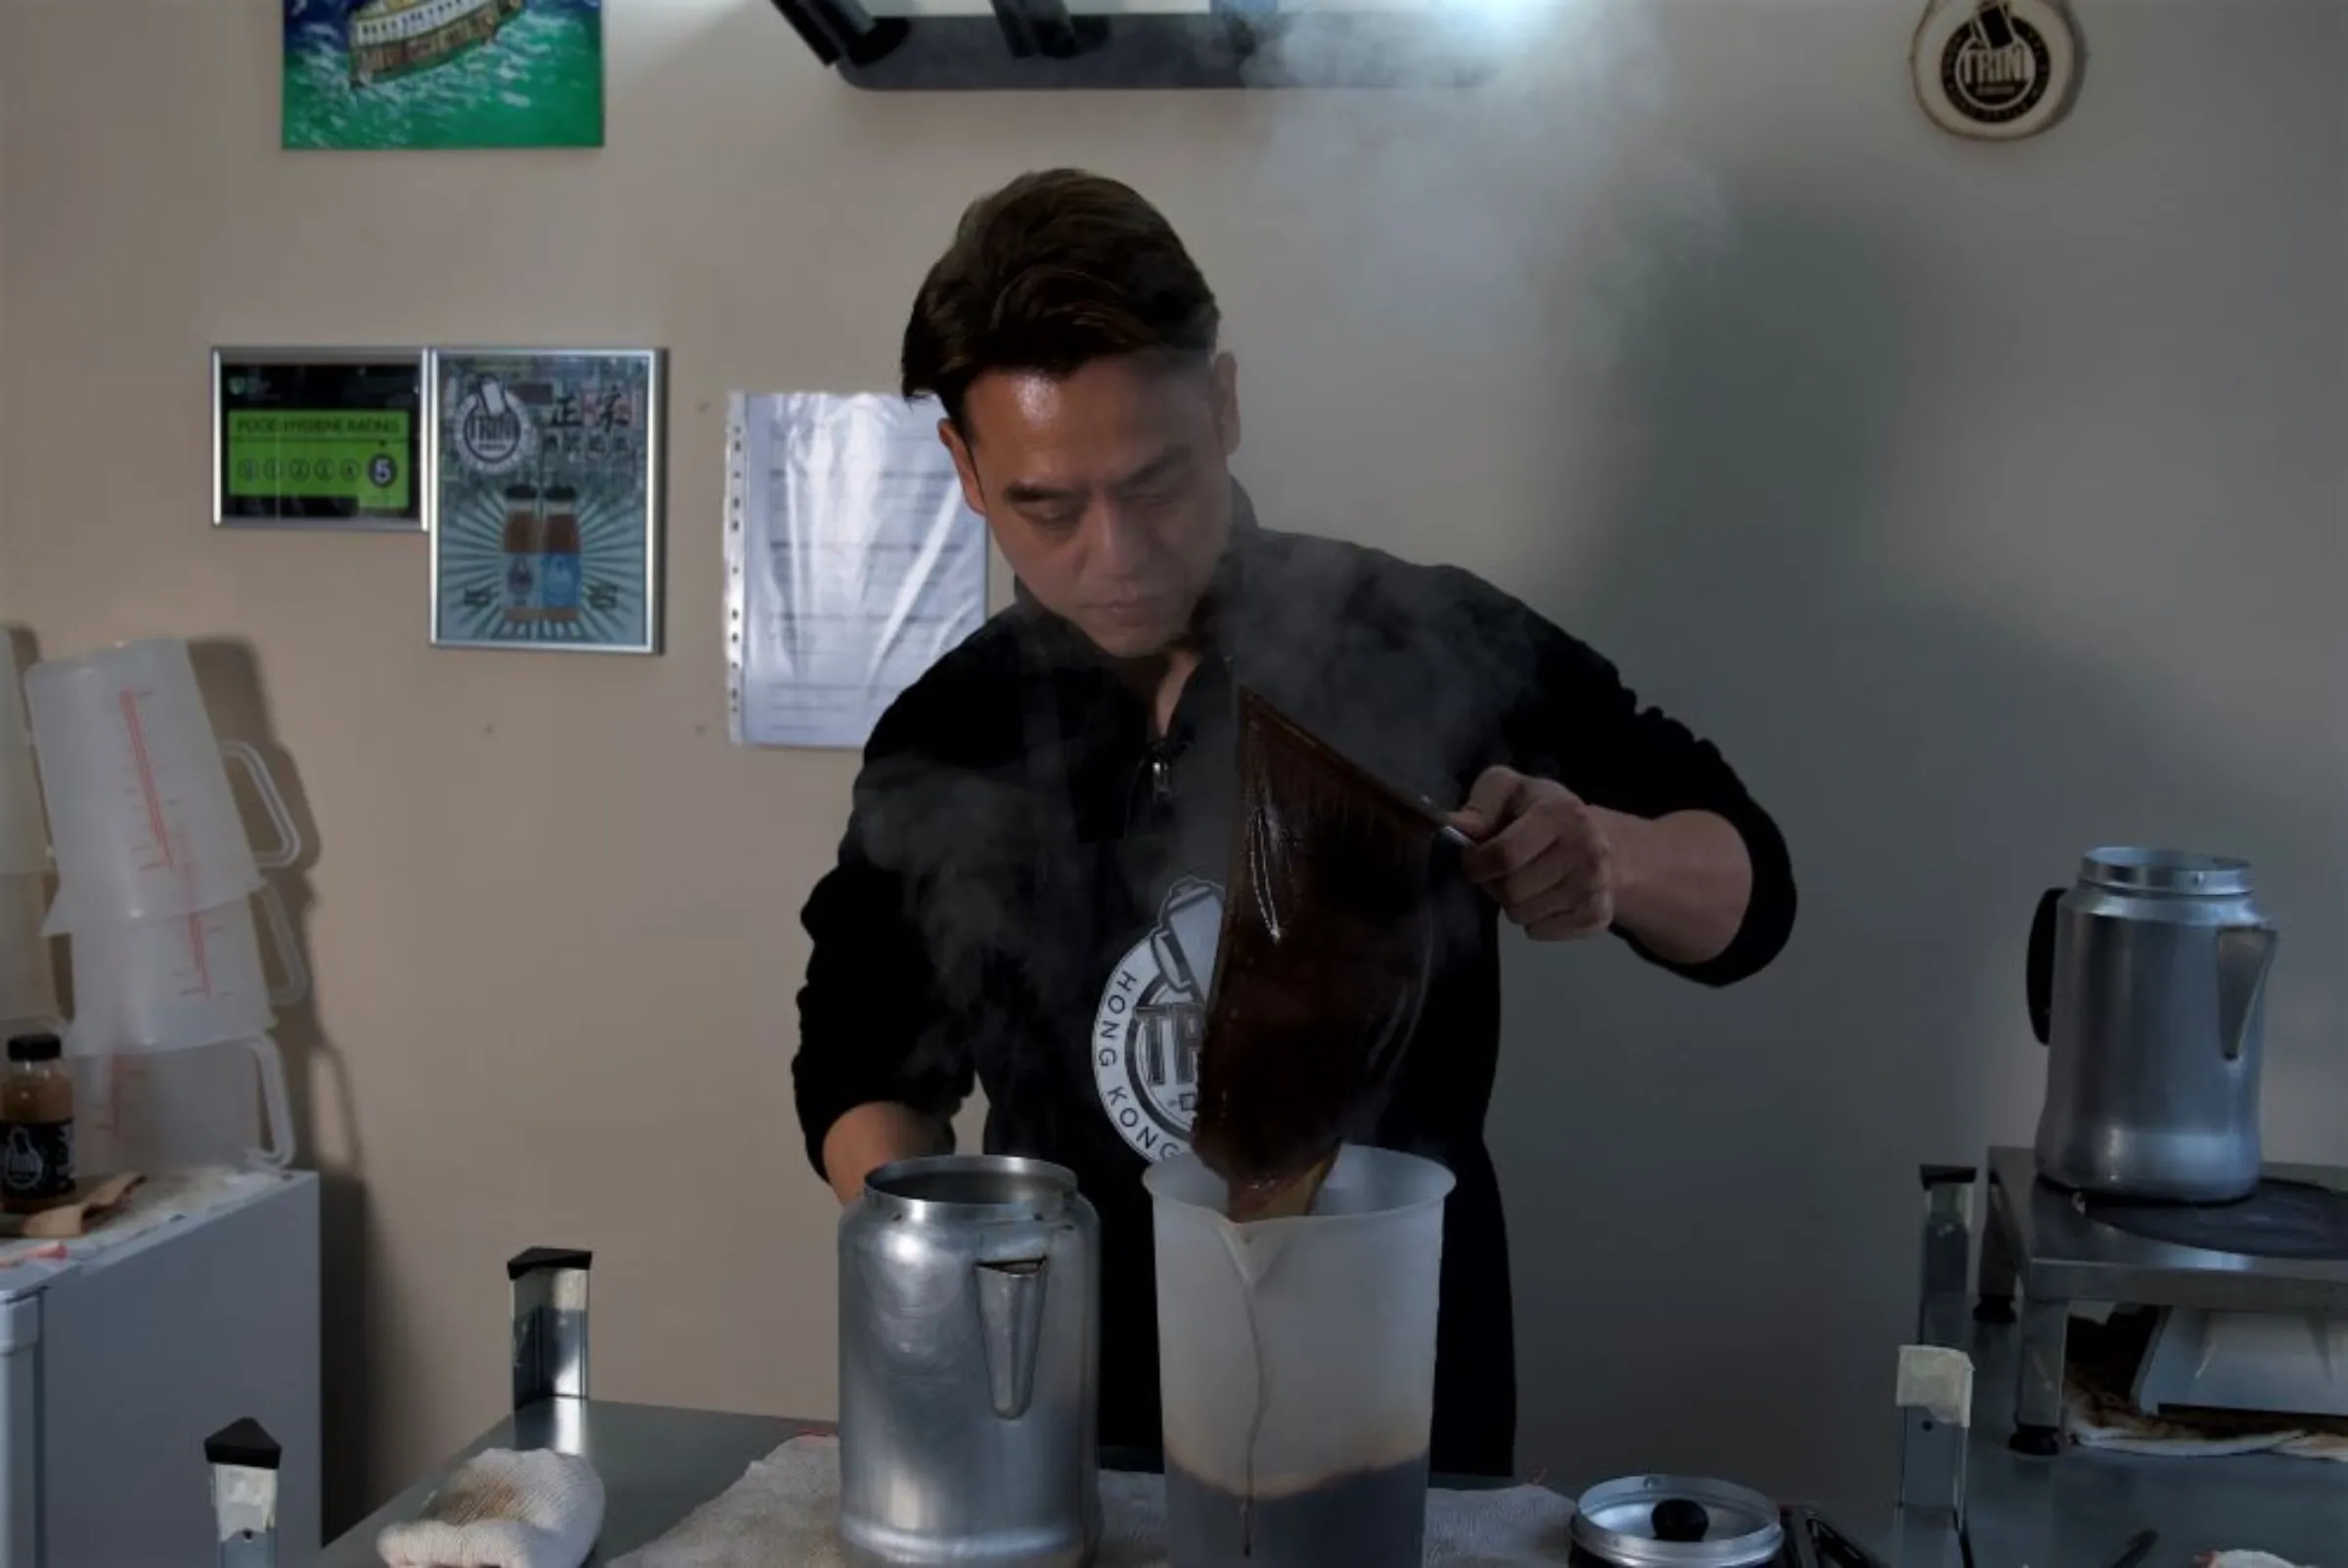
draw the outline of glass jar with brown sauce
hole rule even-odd
[[[75,1187],[73,1147],[74,1094],[72,1078],[63,1064],[60,1040],[50,1033],[14,1037],[7,1042],[7,1067],[0,1079],[0,1206],[11,1212],[33,1212],[70,1196]]]

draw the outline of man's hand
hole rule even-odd
[[[1589,805],[1561,784],[1495,766],[1479,776],[1464,808],[1450,819],[1474,843],[1462,857],[1463,873],[1494,898],[1508,918],[1537,940],[1563,941],[1604,932],[1614,921],[1618,889],[1608,820],[1612,816]]]
[[[862,1193],[867,1176],[876,1169],[908,1158],[952,1152],[953,1139],[950,1124],[897,1102],[874,1101],[855,1106],[838,1117],[827,1133],[822,1151],[827,1176],[842,1205],[854,1202]]]

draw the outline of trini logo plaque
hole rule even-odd
[[[2076,95],[2083,55],[2075,27],[2059,0],[1933,0],[1917,33],[1912,61],[1919,100],[1928,115],[1945,130],[1973,139],[2017,140],[2049,129],[2066,114]]]

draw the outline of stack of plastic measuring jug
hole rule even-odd
[[[12,645],[0,636],[0,674],[5,676],[6,690],[0,693],[0,1040],[23,1033],[56,1032],[60,1027],[50,946],[42,928],[45,882],[51,866],[48,840],[37,788],[30,739],[24,719],[18,669]]]
[[[59,891],[44,930],[70,938],[75,1014],[65,1041],[72,1055],[113,1055],[175,1052],[241,1041],[257,1059],[268,1126],[267,1146],[249,1151],[260,1164],[285,1165],[294,1151],[282,1059],[274,1042],[275,1008],[300,1002],[309,985],[284,905],[259,872],[292,865],[301,853],[300,836],[261,757],[249,745],[216,740],[183,639],[156,639],[35,664],[23,680],[40,778],[50,808]],[[280,841],[256,856],[237,811],[225,760],[245,769]],[[265,911],[287,982],[273,993],[264,977],[251,902],[257,897]]]

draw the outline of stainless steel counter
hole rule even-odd
[[[1961,1447],[1921,1410],[1882,1410],[1885,1450],[1904,1448],[1904,1490],[1919,1506],[1904,1515],[1890,1497],[1861,1506],[1824,1506],[1824,1516],[1893,1568],[2105,1568],[2140,1530],[2160,1538],[2140,1568],[2184,1568],[2208,1549],[2260,1549],[2306,1568],[2348,1568],[2348,1465],[2262,1455],[2216,1458],[2152,1457],[2066,1448],[2047,1458],[2016,1451],[2008,1438],[2052,1437],[2053,1428],[2015,1420],[2025,1401],[2059,1415],[2058,1376],[2019,1377],[2023,1365],[2059,1366],[2070,1293],[2123,1299],[2232,1301],[2238,1278],[2210,1284],[2211,1257],[2105,1234],[2081,1223],[2066,1202],[2036,1189],[2025,1151],[1994,1150],[1980,1281],[1986,1306],[2021,1296],[2021,1322],[1974,1322],[1969,1263],[1971,1168],[1924,1167],[1927,1206],[1919,1329],[1924,1343],[1968,1349],[1976,1369],[1971,1429]],[[515,1400],[519,1410],[325,1549],[322,1568],[371,1568],[383,1527],[415,1515],[451,1467],[485,1448],[552,1448],[588,1456],[606,1485],[608,1516],[590,1568],[598,1568],[660,1537],[782,1443],[824,1423],[587,1400],[587,1253],[532,1248],[507,1265],[514,1289]],[[2296,1310],[2337,1308],[2345,1279],[2330,1265],[2283,1271]],[[1961,1467],[1968,1477],[1969,1559],[1962,1552],[1948,1516],[1919,1504],[1947,1501]],[[1883,1357],[1887,1387],[1896,1345],[1861,1352]]]
[[[2137,1530],[2154,1528],[2161,1538],[2142,1568],[2187,1568],[2195,1554],[2208,1549],[2257,1548],[2310,1568],[2348,1568],[2348,1465],[2261,1455],[2204,1458],[2140,1456],[2066,1447],[2054,1458],[2027,1457],[2010,1448],[2019,1335],[2015,1326],[1982,1326],[1974,1332],[1976,1405],[1967,1456],[1970,1529],[1976,1568],[2105,1568]],[[1853,1533],[1896,1563],[1892,1509],[1852,1514]],[[1896,1568],[1930,1568],[1913,1549]]]
[[[2015,1334],[2010,1327],[1985,1329],[1977,1345],[1979,1406],[1968,1456],[1975,1568],[2103,1568],[2137,1530],[2153,1527],[2161,1539],[2143,1568],[2187,1568],[2195,1553],[2210,1548],[2255,1547],[2313,1568],[2348,1568],[2348,1465],[2259,1456],[2207,1459],[2149,1458],[2068,1450],[2053,1460],[2022,1456],[2008,1448]],[[551,1400],[495,1426],[450,1463],[487,1447],[568,1447],[588,1456],[606,1482],[609,1503],[598,1566],[656,1538],[738,1479],[750,1462],[791,1436],[822,1427],[812,1422],[594,1401]],[[1898,1568],[1932,1568],[1955,1561],[1954,1552],[1938,1541],[1911,1540],[1903,1551],[1899,1522],[1887,1503],[1872,1507],[1827,1507],[1829,1516]],[[376,1534],[388,1522],[413,1516],[440,1476],[420,1482],[326,1550],[323,1568],[372,1568]],[[1885,1408],[1885,1443],[1896,1441],[1897,1413]]]
[[[414,1517],[450,1468],[483,1449],[560,1448],[581,1454],[594,1464],[607,1489],[607,1515],[601,1541],[587,1563],[596,1568],[661,1537],[697,1507],[730,1487],[752,1462],[794,1435],[822,1428],[815,1422],[610,1402],[557,1399],[534,1404],[491,1428],[435,1473],[424,1478],[326,1548],[318,1568],[381,1568],[374,1542],[385,1525]]]

